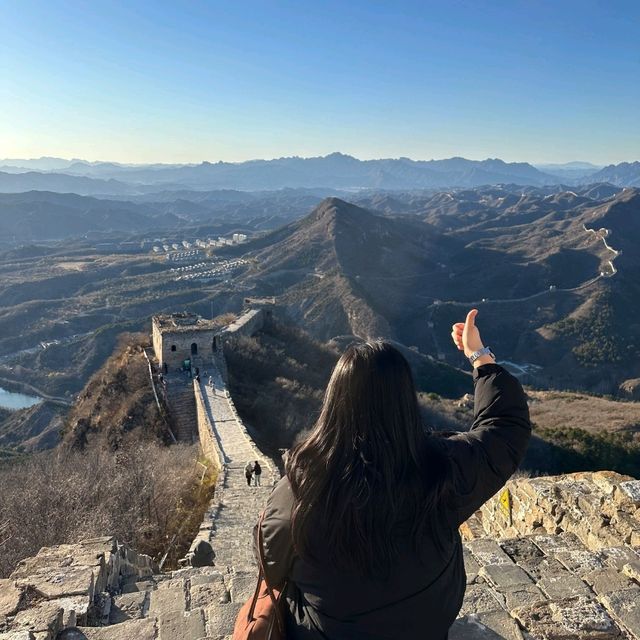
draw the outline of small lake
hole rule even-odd
[[[41,401],[41,398],[20,393],[11,392],[0,387],[0,407],[7,409],[14,410],[26,408],[36,405]]]

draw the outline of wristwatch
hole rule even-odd
[[[474,352],[468,357],[471,364],[472,364],[479,358],[484,355],[489,355],[495,359],[495,355],[494,354],[489,347],[484,347]]]

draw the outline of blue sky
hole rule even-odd
[[[341,0],[164,2],[0,0],[0,157],[35,157],[46,155],[132,162],[189,162],[320,155],[338,150],[362,158],[406,156],[419,159],[461,156],[477,159],[497,156],[509,161],[558,162],[580,159],[604,164],[640,159],[640,3],[628,1],[413,1]]]

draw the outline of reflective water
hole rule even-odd
[[[40,398],[20,393],[11,392],[0,387],[0,407],[12,410],[27,408],[39,403],[41,400]]]

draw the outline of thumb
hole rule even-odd
[[[478,310],[477,309],[473,309],[468,312],[465,322],[465,330],[469,330],[475,327],[475,318],[478,312]]]

